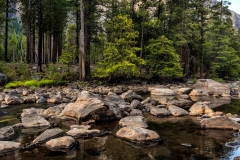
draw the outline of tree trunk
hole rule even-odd
[[[38,37],[38,72],[42,72],[42,43],[43,39],[42,41],[43,35],[43,26],[42,21],[43,17],[42,8],[42,0],[39,0],[39,21],[38,23],[39,27],[38,25],[39,30]]]
[[[6,0],[6,14],[5,12],[6,16],[6,20],[5,31],[5,60],[7,63],[8,60],[8,56],[7,58],[8,52],[8,25],[9,17],[8,19],[9,7],[9,0]]]
[[[85,27],[84,19],[85,21],[84,16],[84,0],[80,0],[80,38],[79,49],[80,53],[79,60],[79,70],[80,68],[79,74],[79,78],[80,80],[84,80],[86,79],[85,66],[85,34],[84,27],[85,29],[84,25]]]

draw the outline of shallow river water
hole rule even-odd
[[[77,147],[76,147],[64,152],[59,152],[51,151],[44,147],[37,148],[33,150],[26,151],[22,150],[6,155],[0,155],[0,160],[10,159],[11,160],[89,160],[156,160],[162,160],[166,159],[173,160],[179,160],[183,159],[190,160],[204,160],[221,159],[225,160],[232,159],[236,156],[240,156],[240,136],[237,132],[229,130],[204,130],[200,128],[199,120],[195,117],[178,117],[158,118],[149,114],[144,114],[148,121],[149,129],[156,131],[160,135],[162,140],[159,143],[152,146],[140,146],[115,137],[115,133],[119,129],[118,122],[108,122],[95,124],[95,125],[91,127],[107,131],[112,131],[113,134],[101,137],[96,137],[92,139],[79,139]],[[20,116],[22,109],[32,107],[47,108],[53,105],[48,104],[41,105],[30,104],[32,105],[24,105],[12,106],[7,109],[0,109],[0,128],[6,126],[12,125],[20,122]],[[21,144],[29,143],[37,137],[41,132],[36,133],[36,130],[18,130],[16,135],[14,141],[23,143]],[[215,110],[227,113],[235,113],[240,115],[240,100],[232,100],[231,104],[226,105],[216,108]],[[77,123],[71,119],[58,124],[58,126],[64,130],[68,130],[70,125]],[[237,145],[231,146],[229,142],[238,142]]]

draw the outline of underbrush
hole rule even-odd
[[[5,86],[6,89],[12,88],[23,87],[29,87],[34,88],[38,87],[36,88],[43,87],[48,85],[50,86],[55,85],[59,85],[59,84],[54,82],[53,80],[48,80],[44,79],[39,81],[34,80],[24,81],[18,81],[7,83]]]

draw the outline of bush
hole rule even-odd
[[[46,79],[44,80],[37,81],[35,80],[23,81],[19,81],[11,82],[7,84],[6,84],[5,88],[7,89],[11,88],[24,87],[32,87],[34,88],[39,87],[43,87],[47,85],[59,85],[53,82],[55,81],[51,80],[46,80]]]

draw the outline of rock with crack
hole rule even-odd
[[[122,119],[119,121],[119,125],[123,127],[130,126],[145,128],[146,128],[148,127],[146,118],[141,116],[128,116],[130,117],[126,117]]]
[[[133,142],[140,142],[144,143],[145,142],[158,141],[160,140],[160,136],[154,131],[147,129],[138,127],[128,126],[130,127],[125,127],[121,128],[116,134],[118,138],[119,137]]]
[[[82,91],[79,95],[77,101],[74,103],[70,103],[66,105],[62,113],[66,116],[72,117],[78,119],[80,123],[87,120],[91,119],[95,120],[100,121],[112,120],[121,119],[123,111],[115,104],[111,102],[105,100],[98,95],[91,93],[87,91]]]

